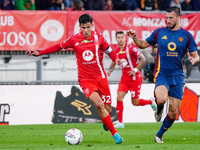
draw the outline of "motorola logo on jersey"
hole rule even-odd
[[[93,59],[94,55],[90,50],[87,50],[83,52],[82,56],[85,61],[91,61]]]

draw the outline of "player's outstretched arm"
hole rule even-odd
[[[143,49],[148,47],[149,46],[151,45],[145,40],[142,40],[138,38],[135,31],[131,29],[129,30],[128,30],[126,34],[133,39],[134,43],[140,48]]]
[[[108,71],[107,72],[107,76],[111,76],[110,75],[113,71],[115,68],[116,62],[112,62],[110,66]]]
[[[42,55],[56,52],[60,50],[61,50],[61,48],[60,44],[55,44],[57,45],[54,45],[50,47],[46,48],[46,49],[39,52],[36,50],[30,50],[26,51],[26,53],[29,57],[30,55],[34,56],[38,56]]]
[[[200,60],[199,61],[199,56],[197,52],[198,51],[193,51],[195,52],[191,52],[189,55],[189,52],[187,53],[188,59],[191,63],[193,66],[196,62],[197,64]],[[190,55],[191,53],[191,57]]]

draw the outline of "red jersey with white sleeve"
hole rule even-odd
[[[119,58],[123,63],[122,74],[122,78],[129,80],[137,80],[138,77],[142,77],[140,70],[139,69],[135,76],[130,76],[128,72],[132,70],[133,70],[133,68],[137,67],[139,60],[138,58],[140,57],[141,53],[135,45],[133,44],[127,45],[126,43],[126,46],[122,49],[121,50],[118,46],[115,50],[115,51],[117,54]]]
[[[95,31],[92,31],[92,33],[90,37],[89,38],[85,38],[81,32],[70,37],[67,40],[60,43],[60,46],[65,49],[68,48],[73,48],[76,54],[76,57],[78,69],[78,76],[79,80],[89,80],[93,81],[98,80],[105,78],[107,78],[106,73],[104,69],[102,61],[103,59],[103,52],[107,53],[108,54],[112,52],[112,50],[107,42],[102,35]]]

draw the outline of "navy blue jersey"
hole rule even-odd
[[[172,75],[179,75],[184,76],[184,65],[183,67],[184,62],[183,62],[188,48],[189,52],[193,52],[197,50],[197,47],[195,42],[192,36],[189,32],[182,28],[178,30],[174,31],[171,30],[166,27],[162,28],[159,28],[154,31],[146,40],[149,44],[153,46],[157,43],[158,47],[158,51],[157,52],[155,70],[156,68],[155,78],[159,75],[171,76]]]

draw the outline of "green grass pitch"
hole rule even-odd
[[[149,150],[156,150],[154,149],[165,150],[169,149],[172,150],[196,150],[200,149],[200,123],[177,123],[175,122],[171,128],[164,134],[163,139],[165,143],[163,144],[158,144],[154,142],[154,138],[162,123],[126,123],[124,129],[117,129],[120,135],[123,137],[124,141],[122,144],[115,144],[114,140],[111,136],[110,132],[104,131],[101,123],[78,123],[76,124],[72,123],[62,124],[40,125],[18,125],[0,126],[0,150],[44,150],[48,149],[55,150],[104,150],[131,150],[135,149],[142,150],[140,149]],[[71,128],[77,128],[82,131],[83,135],[83,142],[79,145],[68,145],[65,141],[65,135],[66,131]]]

